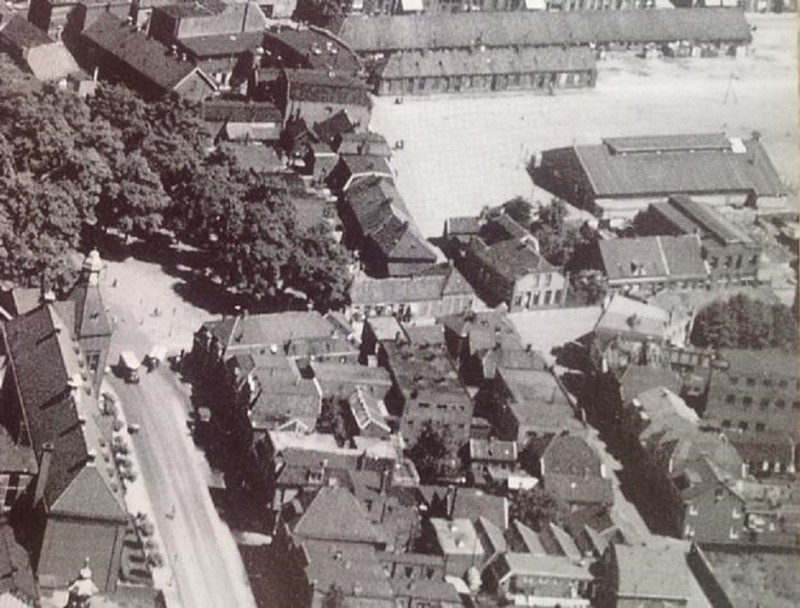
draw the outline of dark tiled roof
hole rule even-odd
[[[0,596],[9,593],[27,602],[31,606],[38,605],[39,596],[29,558],[25,549],[15,541],[13,529],[3,522],[0,526]],[[9,602],[8,606],[11,608],[23,605]]]
[[[758,196],[783,196],[785,192],[781,179],[760,142],[756,140],[742,141],[741,153],[732,148],[725,150],[707,150],[652,153],[616,153],[606,144],[577,146],[573,148],[598,198],[619,196],[688,194],[697,193],[742,192],[754,191]]]
[[[461,217],[453,217],[447,219],[446,228],[448,235],[475,235],[479,233],[481,226],[481,222],[479,218],[474,216],[463,216]]]
[[[329,103],[335,103],[370,107],[371,103],[366,86],[360,81],[351,78],[338,75],[333,75],[326,71],[318,70],[285,70],[289,85],[289,98],[294,100]]]
[[[562,502],[567,504],[612,505],[614,501],[613,490],[611,480],[598,477],[584,477],[572,475],[545,474],[544,488]]]
[[[677,195],[669,198],[668,202],[652,204],[651,208],[655,210],[673,223],[675,227],[685,234],[699,233],[702,237],[706,237],[724,245],[735,243],[753,244],[752,239],[740,228],[728,220],[712,207],[704,203],[697,202],[684,195]]]
[[[182,61],[171,53],[169,48],[156,40],[150,38],[143,32],[137,30],[110,13],[103,13],[81,34],[84,38],[125,64],[132,70],[158,86],[165,91],[171,90],[197,68],[190,62]]]
[[[448,48],[527,46],[624,42],[670,42],[678,40],[750,42],[750,29],[742,11],[733,9],[705,9],[689,11],[655,10],[643,11],[583,11],[551,12],[539,11],[447,13],[413,16],[380,16],[372,17],[352,16],[345,19],[339,35],[358,52]]]
[[[378,543],[383,540],[380,531],[370,521],[368,515],[361,504],[351,492],[343,487],[334,486],[321,488],[316,496],[293,528],[293,534],[299,538],[350,543]]]
[[[20,14],[15,14],[4,24],[0,24],[0,42],[4,43],[20,51],[33,48],[39,46],[51,44],[55,41],[46,33],[34,25],[27,21],[25,17]]]
[[[728,374],[739,373],[743,374],[767,376],[778,375],[794,377],[798,377],[797,355],[792,353],[775,350],[765,350],[725,349],[720,353],[723,360],[728,363]]]
[[[348,132],[342,132],[336,137],[335,144],[335,151],[340,154],[352,154],[382,156],[388,158],[392,156],[391,150],[386,140],[382,135],[372,132],[364,132],[360,133]]]
[[[310,581],[314,581],[318,589],[327,591],[333,584],[341,589],[345,598],[351,598],[360,605],[386,605],[394,602],[393,589],[375,550],[370,547],[349,544],[307,540],[302,542],[303,551],[308,560],[306,567],[306,578]],[[350,514],[345,513],[341,515],[346,520]],[[351,604],[345,599],[345,605]]]
[[[283,165],[279,157],[272,147],[261,145],[255,145],[227,143],[222,147],[233,156],[240,167],[247,170],[253,170],[259,172],[271,172],[281,169]],[[294,203],[296,200],[293,196],[290,202]],[[296,217],[297,221],[301,218]]]
[[[99,336],[110,336],[112,332],[111,323],[106,311],[99,286],[88,285],[83,279],[73,289],[67,297],[75,303],[75,333],[80,338]]]
[[[539,441],[534,441],[533,445],[538,455],[544,462],[543,466],[545,475],[554,474],[582,477],[601,477],[601,462],[597,453],[583,438],[576,435],[555,435]]]
[[[695,235],[684,235],[680,236],[660,236],[612,239],[599,241],[599,247],[603,265],[609,280],[634,279],[651,279],[668,278],[672,279],[691,278],[703,278],[707,276],[708,271],[703,260],[700,239]]]
[[[382,78],[438,77],[444,75],[485,75],[542,72],[562,72],[596,70],[594,53],[586,47],[546,47],[542,48],[528,47],[520,49],[504,48],[479,51],[438,51],[419,53],[401,53],[390,55],[380,74]]]
[[[310,69],[323,70],[333,69],[340,73],[357,74],[361,68],[360,60],[349,48],[327,31],[315,28],[303,29],[284,28],[278,32],[265,32],[265,45],[268,46],[272,43],[280,53],[281,45],[290,48],[300,56],[305,58],[305,63]]]
[[[248,123],[271,122],[282,123],[282,115],[279,109],[272,102],[262,102],[214,99],[203,101],[202,108],[202,115],[204,120],[210,122],[231,122]]]
[[[454,492],[452,518],[464,518],[472,520],[483,517],[502,530],[506,529],[508,525],[508,511],[509,507],[507,498],[485,493],[480,489],[459,487]]]
[[[323,121],[316,123],[313,127],[314,134],[323,142],[332,146],[337,137],[345,133],[350,133],[355,129],[356,125],[350,118],[346,110],[342,109]]]
[[[88,458],[88,448],[82,432],[77,407],[70,395],[68,385],[69,377],[59,343],[57,329],[60,325],[51,308],[46,306],[8,322],[6,329],[10,358],[33,447],[40,459],[45,443],[53,444],[53,456],[46,491],[47,504],[53,504],[75,478]],[[65,326],[58,331],[69,331]]]
[[[247,52],[259,48],[264,38],[262,32],[239,32],[241,33],[197,36],[182,38],[178,41],[179,46],[201,61],[206,58],[236,56],[242,55]]]
[[[505,240],[488,246],[479,237],[475,237],[471,241],[469,246],[471,253],[485,265],[504,277],[512,281],[531,273],[550,272],[556,270],[545,258],[536,252],[530,243],[524,243],[514,239]]]
[[[386,157],[381,155],[367,154],[346,154],[341,154],[340,159],[343,164],[349,171],[350,175],[377,173],[387,175],[392,175],[391,168]]]

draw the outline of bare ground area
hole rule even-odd
[[[388,97],[377,98],[370,128],[384,135],[390,143],[403,139],[406,145],[394,155],[399,187],[411,212],[426,236],[440,236],[446,217],[476,213],[485,205],[495,205],[518,195],[547,201],[547,194],[536,192],[525,168],[531,154],[544,149],[578,143],[597,143],[605,136],[724,131],[732,135],[748,135],[755,130],[761,132],[766,147],[785,182],[796,192],[798,177],[797,154],[797,42],[796,15],[748,15],[747,19],[757,27],[749,54],[740,58],[642,59],[629,54],[614,56],[600,63],[597,88],[545,96],[522,92],[479,97],[406,98],[401,106]]]
[[[737,608],[793,608],[800,605],[800,579],[797,574],[800,570],[800,556],[783,554],[733,554],[717,552],[707,552],[716,574],[733,599]]]

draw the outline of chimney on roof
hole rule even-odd
[[[42,445],[42,451],[39,464],[39,470],[35,487],[33,504],[38,505],[43,498],[48,478],[52,460],[53,447],[52,443],[47,442]]]
[[[168,53],[170,55],[177,55],[177,53],[178,49],[176,44],[172,44],[169,48]]]

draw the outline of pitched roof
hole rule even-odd
[[[517,553],[509,552],[502,555],[493,567],[498,573],[498,579],[503,580],[507,577],[515,576],[526,577],[539,576],[543,577],[585,581],[593,580],[593,575],[589,573],[588,566],[581,566],[573,564],[570,559],[563,556],[539,555],[528,553]]]
[[[345,18],[339,34],[357,52],[371,52],[419,49],[521,46],[546,46],[550,45],[625,42],[671,42],[676,40],[749,42],[751,38],[750,28],[741,10],[709,9],[683,11],[654,9],[646,11],[575,11],[553,12],[541,11],[438,13],[434,14],[372,17],[352,16]]]
[[[704,278],[709,274],[702,256],[700,238],[695,235],[682,235],[680,236],[656,236],[602,240],[598,242],[604,270],[610,281],[630,279],[652,280],[656,281],[667,279],[678,280],[684,278]]]
[[[657,367],[637,365],[629,365],[619,380],[624,402],[628,402],[642,393],[653,388],[663,387],[676,394],[681,391],[681,381],[675,373],[668,369]]]
[[[304,62],[308,68],[318,70],[334,70],[341,73],[356,75],[361,68],[361,63],[356,54],[338,38],[326,30],[311,26],[307,28],[283,28],[278,31],[265,31],[265,47],[273,46],[278,54],[283,50],[282,46],[289,47],[299,56],[304,58]]]
[[[22,601],[18,603],[8,602],[9,608],[33,606],[38,599],[39,595],[27,551],[15,541],[13,530],[10,525],[3,523],[0,527],[0,595],[10,594]],[[5,597],[0,602],[1,607],[3,601]]]
[[[558,269],[552,265],[541,255],[535,249],[530,242],[513,239],[504,240],[488,246],[480,237],[473,237],[470,242],[469,251],[473,255],[485,265],[489,267],[502,276],[510,280],[515,280],[531,273],[550,272]]]
[[[262,347],[270,348],[274,345],[281,350],[288,341],[299,342],[306,340],[329,338],[337,334],[337,328],[326,318],[316,311],[303,312],[297,311],[230,317],[217,321],[206,322],[203,326],[222,343],[227,350],[252,349]]]
[[[263,39],[263,32],[239,32],[235,33],[214,34],[200,36],[184,37],[178,41],[178,45],[200,61],[217,57],[240,56],[261,46]]]
[[[585,47],[546,47],[542,48],[529,47],[525,48],[504,48],[486,49],[482,51],[441,51],[401,53],[391,55],[382,68],[379,76],[385,79],[419,77],[437,77],[443,75],[485,75],[542,72],[561,72],[595,70],[596,66],[593,52]]]
[[[599,477],[584,477],[576,475],[546,474],[544,485],[546,489],[562,502],[569,505],[585,504],[590,505],[604,505],[609,506],[613,504],[614,498],[612,483],[610,479]]]
[[[331,146],[333,145],[335,140],[342,134],[351,132],[355,129],[356,125],[350,118],[345,109],[341,109],[329,117],[322,121],[314,124],[313,129],[314,134],[323,142]]]
[[[485,552],[479,540],[475,527],[470,519],[454,517],[450,520],[435,517],[429,519],[441,551],[446,556],[459,555],[474,556],[482,556]]]
[[[727,245],[736,243],[754,245],[752,238],[732,222],[723,216],[719,211],[707,204],[695,201],[685,195],[676,195],[671,197],[665,202],[651,204],[650,209],[661,215],[683,234],[699,233],[702,239],[712,240],[719,244]]]
[[[30,50],[27,54],[25,60],[28,67],[35,77],[42,81],[52,81],[61,80],[71,75],[81,73],[80,67],[70,52],[61,42],[48,45],[42,45]]]
[[[349,289],[351,303],[359,306],[392,303],[408,303],[441,300],[443,296],[456,294],[468,295],[473,293],[472,289],[457,269],[445,264],[445,272],[433,272],[407,277],[391,277],[380,279],[376,279],[363,275],[358,275],[354,280]]]
[[[306,539],[359,543],[377,544],[383,541],[380,531],[371,522],[361,503],[346,488],[334,486],[321,488],[293,529],[293,535]]]
[[[155,40],[108,12],[102,12],[96,20],[81,33],[84,38],[114,57],[140,76],[156,85],[163,91],[170,91],[195,71],[202,74],[202,70],[172,54],[169,47]],[[210,79],[204,75],[209,84],[213,88]]]
[[[394,595],[390,580],[387,576],[375,550],[371,547],[343,543],[312,540],[304,540],[301,546],[306,559],[305,576],[309,582],[314,581],[317,587],[325,593],[334,585],[341,589],[345,597],[351,597],[367,606],[372,602],[384,604],[393,601]]]
[[[557,474],[584,477],[602,477],[600,457],[584,438],[574,434],[563,433],[533,440],[531,446],[538,457],[544,461],[544,475]]]
[[[797,365],[797,356],[793,353],[777,350],[754,350],[725,348],[720,351],[721,358],[728,364],[727,374],[736,373],[765,376],[782,375],[796,378],[800,372]]]
[[[481,515],[503,531],[508,527],[509,519],[509,507],[507,498],[486,493],[479,489],[460,487],[456,489],[452,507],[452,518],[475,518]]]
[[[632,545],[614,544],[613,549],[617,564],[618,582],[617,597],[648,599],[653,598],[680,601],[688,601],[690,594],[690,573],[683,548],[679,543],[665,542],[656,548],[643,545]]]
[[[383,156],[388,158],[392,156],[392,152],[385,138],[381,135],[377,133],[367,131],[358,133],[354,132],[342,132],[337,135],[335,139],[335,151],[340,154],[357,154]]]
[[[621,294],[613,294],[596,324],[594,331],[597,332],[617,334],[617,333],[664,338],[667,332],[669,315],[665,310],[627,297]]]
[[[276,105],[270,102],[260,102],[244,100],[210,99],[202,102],[202,116],[205,121],[211,122],[256,123],[271,122],[282,123],[282,114]]]
[[[315,102],[335,103],[371,107],[371,102],[366,85],[362,82],[352,78],[330,73],[324,70],[294,70],[284,69],[289,85],[288,95],[290,99]]]
[[[72,289],[67,298],[75,303],[74,328],[76,335],[80,338],[103,336],[110,336],[112,332],[111,322],[107,313],[99,285],[90,285],[86,279],[81,279]]]
[[[617,153],[607,139],[603,144],[574,146],[573,149],[598,198],[643,195],[659,195],[753,191],[760,196],[785,196],[784,187],[779,176],[760,141],[752,139],[743,141],[737,140],[737,147],[732,144],[725,150],[711,149],[689,150],[676,148],[671,139],[667,151],[652,152],[648,151],[643,152]]]
[[[45,32],[31,23],[21,13],[16,13],[9,19],[4,24],[0,24],[0,42],[12,47],[20,52],[40,46],[54,43],[54,40]]]
[[[90,517],[125,520],[125,510],[119,490],[111,487],[115,480],[115,473],[102,465],[96,468],[93,461],[111,454],[95,419],[98,408],[90,387],[84,361],[80,358],[77,342],[72,339],[64,320],[58,317],[54,307],[46,305],[8,322],[5,329],[11,366],[19,393],[25,423],[35,452],[40,459],[48,444],[52,445],[52,457],[44,497],[49,508]]]

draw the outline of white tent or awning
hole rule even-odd
[[[525,8],[528,10],[546,10],[547,6],[546,0],[525,0]]]
[[[400,8],[401,12],[407,13],[412,12],[422,12],[424,7],[423,6],[422,0],[400,0]]]

